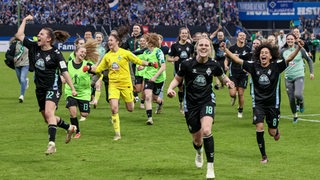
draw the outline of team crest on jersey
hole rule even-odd
[[[267,85],[270,84],[270,80],[267,75],[263,74],[259,77],[259,84],[263,85]]]
[[[181,58],[185,59],[188,58],[188,55],[186,51],[182,51],[180,55],[180,59]]]
[[[195,83],[195,85],[203,87],[204,86],[207,84],[206,81],[206,80],[205,76],[201,75],[198,75],[193,82],[194,85]]]
[[[41,58],[37,60],[35,64],[35,66],[36,68],[41,70],[45,70],[45,63],[43,59]]]
[[[49,60],[51,60],[51,59],[50,55],[47,55],[45,59],[47,63]]]
[[[270,68],[267,73],[269,74],[267,75],[271,75],[271,71],[272,72]]]
[[[192,73],[197,73],[197,70],[196,69],[192,69]]]
[[[186,51],[190,51],[190,48],[188,47],[187,46]]]
[[[115,62],[113,62],[111,68],[112,66],[112,70],[119,70],[119,65]]]
[[[121,56],[119,54],[118,59],[119,60],[121,60]]]
[[[206,71],[207,75],[210,76],[210,75],[212,72],[212,71],[209,67]]]

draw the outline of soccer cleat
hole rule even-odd
[[[299,109],[302,114],[304,111],[304,104],[302,103],[300,103],[299,107],[301,108]]]
[[[234,106],[236,99],[236,97],[231,97],[231,106]]]
[[[274,140],[277,141],[280,139],[280,132],[278,128],[275,136],[274,135]]]
[[[179,105],[179,109],[181,114],[184,114],[184,110],[183,103],[180,103]]]
[[[213,163],[207,163],[207,171],[206,178],[209,179],[214,179],[215,178],[214,167]]]
[[[202,168],[203,164],[203,154],[202,149],[200,153],[196,152],[195,160],[195,164],[197,168]]]
[[[116,132],[114,137],[113,138],[114,141],[117,141],[121,139],[121,137],[120,132]]]
[[[149,118],[148,119],[146,122],[147,125],[153,125],[153,121],[152,118],[153,117]]]
[[[85,121],[86,119],[86,117],[81,116],[80,120],[78,121]]]
[[[161,105],[159,104],[158,104],[156,109],[155,114],[160,114],[162,110],[163,105],[163,101]]]
[[[262,164],[267,164],[268,163],[268,159],[267,156],[262,156],[262,160],[259,162]]]
[[[25,96],[21,95],[19,97],[19,103],[23,103],[24,99],[24,97]]]
[[[56,151],[55,143],[52,141],[50,141],[48,145],[47,150],[45,152],[46,155],[49,155],[55,153]]]
[[[238,118],[243,118],[243,113],[242,112],[238,112]]]
[[[71,141],[72,135],[75,131],[76,133],[77,127],[74,125],[70,125],[68,131],[67,129],[67,134],[66,138],[65,143],[69,143]]]
[[[141,102],[140,107],[141,109],[145,109],[145,105],[142,103]]]
[[[134,103],[138,102],[140,100],[138,96],[134,97]]]
[[[298,122],[298,117],[293,117],[293,124],[299,123]]]
[[[80,132],[78,133],[76,133],[74,137],[76,139],[80,138],[81,136]]]

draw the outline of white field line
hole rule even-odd
[[[300,121],[304,121],[313,122],[320,123],[320,119],[319,121],[320,117],[319,119],[310,119],[300,118],[303,117],[313,117],[320,116],[320,114],[299,114],[298,116],[298,120]],[[282,118],[284,119],[288,119],[292,120],[293,119],[293,115],[284,115],[286,116],[281,116],[280,119]]]

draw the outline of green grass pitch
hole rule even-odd
[[[47,127],[39,113],[34,91],[35,87],[31,80],[30,86],[26,93],[24,103],[18,103],[19,91],[19,85],[14,71],[7,68],[3,62],[0,66],[1,77],[0,86],[0,179],[4,180],[21,179],[25,180],[56,179],[89,179],[114,180],[118,179],[137,180],[184,180],[205,179],[206,168],[196,169],[194,162],[195,152],[192,145],[192,141],[183,117],[179,112],[177,98],[170,99],[166,97],[162,114],[153,114],[155,123],[152,127],[144,124],[147,119],[145,110],[139,109],[138,103],[134,112],[130,113],[126,111],[123,103],[121,103],[119,112],[121,123],[122,139],[116,142],[112,140],[114,133],[109,118],[111,113],[108,105],[105,100],[104,88],[97,109],[92,109],[90,115],[86,121],[80,123],[82,135],[80,139],[74,139],[68,144],[64,143],[65,133],[62,129],[58,129],[56,139],[57,152],[49,157],[44,154],[48,142]],[[320,75],[319,59],[315,64],[315,80],[310,81],[308,67],[305,80],[305,112],[300,114],[301,120],[296,124],[292,124],[291,115],[284,86],[284,82],[282,78],[282,96],[281,113],[282,117],[280,123],[281,139],[277,142],[265,132],[266,148],[269,159],[269,163],[265,165],[260,164],[260,156],[255,137],[255,126],[251,125],[252,120],[251,99],[249,95],[249,90],[245,90],[245,101],[244,116],[241,120],[237,118],[237,105],[231,106],[227,89],[216,91],[217,101],[215,120],[212,131],[215,139],[215,167],[216,179],[223,180],[257,180],[281,179],[308,180],[319,179],[320,155],[320,114],[319,107]],[[66,101],[62,97],[56,114],[69,121],[68,111],[65,107]],[[168,63],[166,88],[173,77],[172,63]],[[0,53],[0,60],[4,59],[4,53]],[[29,73],[28,77],[32,80],[33,74]]]

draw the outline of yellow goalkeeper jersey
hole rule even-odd
[[[96,73],[100,73],[106,69],[108,69],[109,85],[111,86],[115,86],[119,88],[128,88],[128,86],[132,86],[132,82],[130,72],[130,65],[129,63],[130,61],[135,64],[142,65],[142,60],[140,59],[131,52],[127,50],[120,48],[116,52],[110,51],[106,54],[104,56],[100,63],[97,67],[96,69]]]

